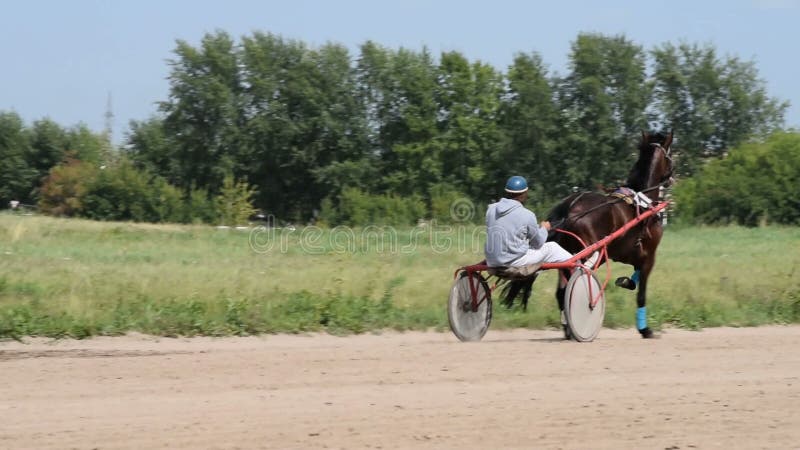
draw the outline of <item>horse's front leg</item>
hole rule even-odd
[[[639,274],[637,297],[637,302],[636,321],[637,329],[643,338],[652,338],[657,337],[649,327],[648,325],[646,307],[646,294],[649,275],[655,262],[651,259],[650,261],[646,261],[640,269],[638,267],[636,270]]]

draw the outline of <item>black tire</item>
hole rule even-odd
[[[595,276],[591,273],[579,268],[575,270],[566,286],[564,307],[566,320],[573,339],[579,342],[591,342],[596,338],[603,324],[605,309],[605,296]],[[596,296],[600,296],[594,308],[590,307],[592,296]]]
[[[477,282],[477,299],[484,299],[479,303],[477,311],[472,311],[471,302],[470,280],[466,271],[462,271],[457,277],[451,289],[448,304],[448,316],[450,328],[460,341],[479,341],[485,334],[489,327],[492,317],[492,307],[491,292],[484,278],[478,273],[473,273],[473,283]]]

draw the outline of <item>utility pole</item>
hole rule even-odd
[[[111,143],[112,142],[113,126],[113,121],[114,115],[112,109],[112,95],[110,90],[107,95],[107,99],[106,110],[104,116],[105,119],[104,126],[105,124],[104,131],[106,139]]]
[[[114,115],[112,109],[112,96],[111,91],[108,91],[107,98],[106,110],[104,114],[104,125],[103,136],[105,140],[105,148],[102,157],[102,163],[105,167],[111,162],[113,151],[113,123]]]

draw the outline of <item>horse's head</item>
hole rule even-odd
[[[639,158],[632,168],[628,178],[627,185],[637,191],[646,191],[654,197],[658,195],[658,187],[669,187],[673,182],[674,166],[671,154],[671,146],[673,139],[672,130],[668,134],[643,132],[641,141],[639,145]]]

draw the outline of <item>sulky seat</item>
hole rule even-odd
[[[488,267],[487,272],[491,275],[496,276],[500,278],[512,280],[522,280],[531,278],[541,269],[542,265],[540,262],[536,264],[521,266],[506,266]]]

